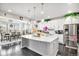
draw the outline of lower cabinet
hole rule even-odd
[[[48,56],[56,56],[58,51],[58,38],[57,38],[51,42],[47,42],[36,40],[29,39],[25,38],[22,38],[22,46],[25,47],[26,47],[35,52],[41,55]]]

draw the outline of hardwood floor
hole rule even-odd
[[[0,56],[41,56],[41,55],[32,51],[27,48],[22,48],[21,50],[20,45],[15,45],[17,46],[3,46],[1,50],[0,48]]]

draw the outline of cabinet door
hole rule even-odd
[[[22,39],[22,49],[24,47],[28,47],[29,45],[29,39],[23,38]]]
[[[79,23],[77,26],[77,41],[79,44]]]
[[[73,35],[73,25],[69,25],[69,35]]]
[[[69,25],[69,35],[77,35],[77,25],[75,24],[71,24],[73,25]]]
[[[79,35],[79,24],[77,24],[77,35]]]
[[[73,35],[77,35],[77,24],[74,24],[73,27]]]
[[[58,51],[58,39],[55,39],[53,42],[53,55],[56,55]]]

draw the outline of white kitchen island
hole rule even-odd
[[[58,39],[57,35],[53,35],[49,36],[51,35],[48,36],[36,37],[32,35],[25,35],[21,36],[22,38],[22,48],[26,47],[30,49],[35,52],[45,56],[56,56],[58,49]]]

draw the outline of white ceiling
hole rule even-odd
[[[11,9],[13,11],[11,13],[19,15],[26,17],[28,17],[32,19],[34,18],[34,8],[32,7],[36,7],[35,15],[35,19],[39,20],[40,19],[48,18],[48,16],[51,18],[59,16],[61,16],[67,13],[70,8],[76,10],[76,9],[71,7],[71,6],[76,7],[77,7],[77,10],[78,8],[78,6],[77,6],[78,4],[76,6],[72,6],[76,4],[74,4],[70,6],[70,4],[64,3],[46,3],[45,2],[44,7],[43,11],[44,9],[44,13],[42,16],[41,11],[42,11],[41,7],[41,3],[0,3],[0,9],[3,10],[7,11],[7,10]],[[30,10],[30,11],[28,14],[28,10]]]

